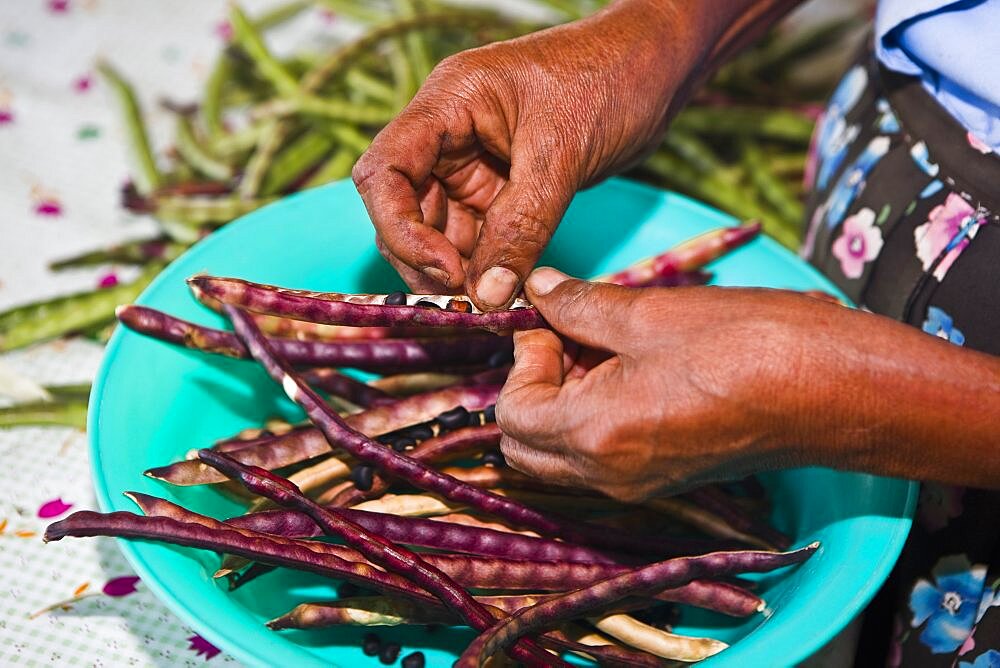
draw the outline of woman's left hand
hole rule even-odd
[[[550,268],[534,271],[526,285],[526,293],[555,331],[541,329],[515,333],[515,364],[497,404],[497,420],[505,434],[501,447],[511,466],[543,479],[593,488],[621,500],[634,500],[718,479],[740,477],[756,470],[800,463],[802,454],[787,444],[787,399],[803,348],[797,324],[806,297],[772,291],[710,288],[630,289],[572,279]],[[567,354],[564,338],[582,346],[577,354]]]
[[[497,403],[497,421],[505,435],[500,445],[511,466],[547,481],[593,488],[626,502],[775,468],[816,465],[987,487],[1000,486],[1000,458],[995,457],[1000,419],[1000,359],[960,348],[889,319],[787,291],[760,289],[702,287],[630,289],[569,278],[551,268],[537,269],[526,282],[525,293],[553,328],[515,333],[515,364]]]

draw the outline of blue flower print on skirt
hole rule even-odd
[[[963,661],[958,663],[958,668],[1000,668],[1000,652],[994,649],[990,649],[976,658],[974,662]]]
[[[892,140],[887,136],[880,135],[873,138],[857,158],[842,174],[833,188],[824,208],[827,227],[831,228],[840,223],[852,203],[864,187],[867,175],[888,151]]]
[[[922,326],[923,331],[948,341],[954,344],[961,346],[965,343],[965,336],[962,331],[954,326],[953,318],[943,310],[933,305],[928,308],[927,316]]]
[[[915,628],[926,623],[919,640],[935,654],[953,652],[967,639],[975,623],[985,583],[986,567],[982,565],[972,566],[965,554],[947,556],[940,559],[933,569],[934,583],[924,579],[918,580],[911,593],[909,606],[913,614],[911,625]]]
[[[847,152],[848,148],[861,130],[857,125],[848,126],[845,119],[846,114],[857,104],[868,84],[868,74],[862,66],[856,66],[847,73],[838,85],[822,118],[817,136],[816,149],[820,162],[816,185],[818,189],[824,189],[832,176],[837,171]]]

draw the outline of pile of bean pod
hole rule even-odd
[[[767,501],[755,480],[705,487],[681,495],[629,505],[555,481],[535,479],[505,466],[493,407],[512,362],[511,331],[548,326],[531,304],[518,299],[508,311],[482,313],[465,296],[320,293],[259,284],[240,279],[199,275],[188,280],[194,298],[229,318],[234,331],[207,328],[140,305],[119,308],[120,323],[145,335],[202,352],[256,360],[309,418],[303,425],[271,421],[187,454],[187,458],[144,472],[169,485],[215,485],[246,498],[246,513],[221,521],[148,494],[127,492],[142,513],[80,511],[47,527],[45,540],[101,535],[150,540],[214,551],[222,556],[216,576],[238,588],[279,568],[298,569],[346,583],[329,600],[305,601],[267,623],[273,630],[326,628],[337,625],[374,626],[464,624],[479,632],[455,665],[480,666],[500,653],[529,666],[567,666],[558,655],[568,651],[608,666],[661,666],[677,660],[694,662],[726,649],[722,640],[674,634],[664,622],[677,604],[695,606],[738,618],[760,614],[766,605],[742,574],[768,572],[804,561],[818,549],[816,543],[789,551],[790,539],[766,523]],[[597,280],[647,289],[704,283],[706,264],[757,236],[761,226],[750,223],[705,233],[655,257]],[[392,664],[401,651],[398,643],[366,636],[364,651]],[[364,384],[345,369],[385,374]],[[406,665],[422,665],[423,654],[407,654]]]
[[[154,217],[163,232],[158,236],[94,251],[53,263],[53,269],[105,265],[142,267],[139,276],[129,283],[21,306],[0,314],[0,352],[70,334],[85,334],[103,342],[109,336],[116,306],[133,300],[165,264],[212,230],[285,194],[343,178],[380,128],[404,106],[436,62],[457,51],[521,34],[589,13],[604,3],[599,0],[535,0],[548,10],[549,21],[529,21],[480,7],[456,6],[433,0],[386,0],[362,3],[349,0],[301,0],[285,3],[261,16],[249,18],[234,4],[231,10],[232,40],[216,61],[201,98],[193,103],[164,102],[177,115],[173,146],[154,151],[134,89],[107,61],[98,67],[119,105],[125,122],[134,172],[122,195],[122,205],[131,212]],[[813,120],[808,110],[825,95],[831,82],[814,74],[805,85],[795,77],[796,65],[839,48],[851,23],[838,21],[786,39],[779,30],[725,67],[677,118],[662,145],[631,176],[692,195],[744,219],[760,219],[767,233],[789,246],[796,246],[801,215],[801,182]],[[267,46],[267,31],[318,5],[362,26],[362,35],[330,52],[277,57]],[[82,403],[53,395],[46,419],[75,424]]]

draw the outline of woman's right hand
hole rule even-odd
[[[677,9],[670,0],[624,0],[584,20],[457,54],[440,63],[405,110],[377,136],[354,170],[353,177],[376,228],[380,250],[415,292],[467,292],[479,307],[489,310],[508,306],[546,246],[575,192],[633,164],[659,140],[679,92],[707,51],[692,9]]]

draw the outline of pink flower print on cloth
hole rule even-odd
[[[914,237],[917,258],[921,261],[924,270],[928,271],[941,256],[940,260],[932,273],[939,282],[943,279],[954,262],[975,236],[980,226],[986,222],[986,216],[982,215],[960,196],[951,192],[944,202],[931,210],[927,222],[914,229]]]
[[[198,634],[187,637],[189,643],[188,650],[194,652],[196,656],[203,656],[205,661],[209,661],[222,652],[207,640]]]
[[[13,95],[8,89],[0,87],[0,125],[10,124],[14,122],[13,99]]]
[[[993,152],[992,148],[977,136],[970,132],[967,132],[967,139],[969,146],[983,154],[988,154]]]
[[[832,246],[832,254],[839,260],[842,272],[847,278],[854,279],[861,277],[866,264],[878,257],[883,245],[882,230],[875,224],[876,214],[872,209],[865,208],[845,219],[841,229],[841,234],[834,242]]]

